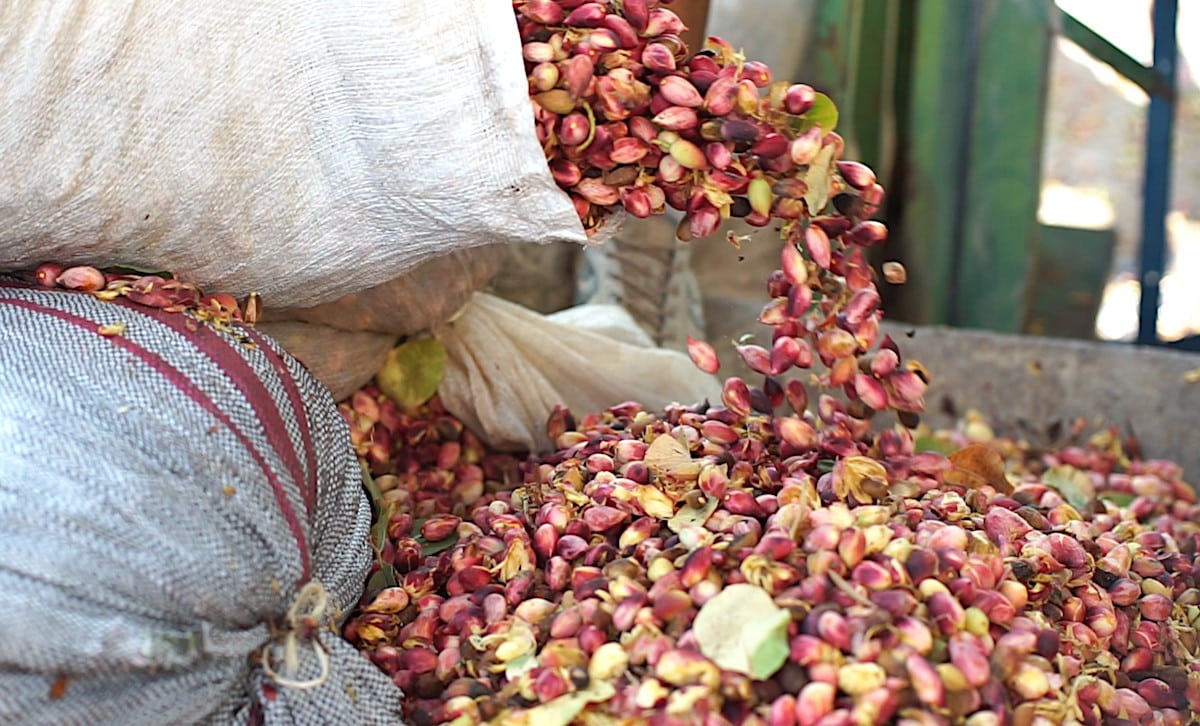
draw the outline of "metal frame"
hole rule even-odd
[[[1177,92],[1178,47],[1176,29],[1178,9],[1177,0],[1155,0],[1153,4],[1153,64],[1149,68],[1135,60],[1068,13],[1061,12],[1061,31],[1063,35],[1143,89],[1150,98],[1146,136],[1146,153],[1143,184],[1142,235],[1140,250],[1140,275],[1139,328],[1136,342],[1140,345],[1160,345],[1187,350],[1200,350],[1200,335],[1169,343],[1159,339],[1157,331],[1160,285],[1165,266],[1166,220],[1169,202]]]

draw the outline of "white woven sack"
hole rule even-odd
[[[652,410],[674,403],[691,404],[719,398],[721,387],[716,378],[698,370],[683,352],[657,348],[623,308],[615,305],[584,305],[546,316],[485,293],[477,293],[459,315],[434,329],[434,335],[447,349],[446,373],[438,392],[443,404],[490,445],[504,449],[545,450],[551,443],[544,432],[547,418],[555,405],[565,405],[577,414],[591,413],[628,400],[636,400]]]
[[[13,269],[47,260],[168,269],[212,289],[240,295],[256,290],[269,306],[313,306],[395,278],[427,259],[458,249],[503,242],[586,241],[569,198],[555,187],[536,139],[515,18],[508,3],[486,0],[423,3],[356,0],[211,0],[183,5],[162,0],[8,0],[0,5],[0,269]]]

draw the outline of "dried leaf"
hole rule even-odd
[[[722,669],[743,673],[759,680],[767,679],[782,667],[788,656],[788,626],[791,621],[790,613],[776,605],[770,595],[764,589],[745,583],[738,583],[726,587],[704,605],[696,615],[693,630],[702,653]]]
[[[824,146],[811,163],[805,175],[803,180],[807,185],[807,190],[804,197],[811,215],[817,215],[826,207],[831,195],[831,187],[832,173],[835,163],[834,154],[836,149],[832,143]]]
[[[1088,441],[1088,446],[1112,455],[1118,460],[1123,467],[1128,467],[1130,463],[1130,458],[1125,450],[1125,443],[1122,439],[1118,430],[1113,426],[1094,433]]]
[[[566,694],[523,712],[508,715],[503,722],[517,726],[569,726],[589,704],[609,701],[616,693],[615,687],[610,682],[593,679],[586,689]]]
[[[519,539],[512,539],[509,544],[505,556],[496,566],[493,570],[502,582],[506,583],[521,573],[535,569],[534,556],[528,544]]]
[[[687,447],[672,436],[664,434],[654,439],[647,448],[643,461],[651,473],[658,477],[681,478],[694,478],[698,476],[702,463],[693,459]]]
[[[971,444],[948,455],[952,467],[942,478],[947,483],[956,484],[970,488],[977,489],[986,485],[993,487],[997,492],[1008,495],[1014,491],[1006,476],[1004,460],[998,452],[990,447],[982,444]]]
[[[686,504],[672,517],[667,521],[667,525],[670,530],[677,534],[687,527],[694,526],[703,526],[719,505],[719,501],[714,497],[706,497],[703,505],[696,507]]]
[[[1058,490],[1070,505],[1081,512],[1087,511],[1096,499],[1096,491],[1089,476],[1085,472],[1068,465],[1062,465],[1048,469],[1042,476],[1043,483]]]
[[[254,325],[258,323],[262,315],[262,303],[261,298],[255,291],[248,294],[243,306],[243,320],[250,325]]]
[[[1200,368],[1195,368],[1184,373],[1183,378],[1184,382],[1190,384],[1200,383]]]
[[[691,461],[690,451],[680,442],[670,435],[664,434],[655,438],[647,448],[643,460],[652,473],[659,474],[672,467]]]
[[[428,401],[436,392],[444,375],[447,354],[443,345],[434,338],[410,339],[392,351],[384,365],[377,374],[377,381],[381,391],[404,409],[413,410]]]
[[[126,331],[126,323],[118,321],[116,322],[99,326],[98,331],[101,336],[110,337],[121,335]]]

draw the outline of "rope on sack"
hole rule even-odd
[[[318,637],[321,619],[324,615],[328,602],[327,592],[318,580],[310,580],[301,589],[286,614],[284,627],[275,633],[276,637],[266,644],[261,651],[261,666],[265,675],[281,687],[305,690],[316,688],[324,684],[329,679],[330,669],[328,655]],[[298,648],[301,640],[311,640],[320,668],[320,673],[312,679],[300,680],[284,677],[275,671],[271,663],[271,648],[279,635],[283,636],[285,671],[294,672],[299,668]]]

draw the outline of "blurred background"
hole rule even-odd
[[[840,109],[848,157],[873,166],[890,195],[880,216],[892,230],[880,260],[897,258],[909,268],[906,286],[882,286],[890,320],[1062,338],[1132,341],[1189,350],[1200,348],[1200,163],[1200,90],[1192,70],[1200,60],[1199,3],[1148,0],[711,0],[706,28],[774,69],[776,80],[803,81],[832,96]],[[738,248],[722,234],[686,245],[674,242],[674,219],[627,221],[612,244],[584,254],[566,248],[511,258],[499,292],[546,312],[586,300],[624,303],[663,345],[679,345],[686,334],[724,334],[729,321],[744,325],[746,306],[765,303],[762,281],[777,266],[778,244],[774,231],[730,226],[731,235],[747,235]],[[577,284],[546,284],[548,271]],[[1155,22],[1161,56],[1155,65]]]
[[[1097,230],[1113,236],[1113,253],[1095,323],[1095,336],[1108,340],[1133,340],[1138,328],[1139,262],[1148,94],[1137,85],[1067,38],[1057,37],[1051,57],[1039,223]],[[1174,134],[1170,147],[1173,158],[1165,220],[1165,265],[1156,327],[1159,338],[1177,342],[1200,333],[1200,215],[1200,164],[1196,163],[1200,136],[1200,91],[1193,69],[1200,66],[1200,9],[1194,1],[1179,4],[1177,20],[1178,58]],[[1057,4],[1142,65],[1152,64],[1152,0],[1105,1],[1085,0],[1058,0]]]

